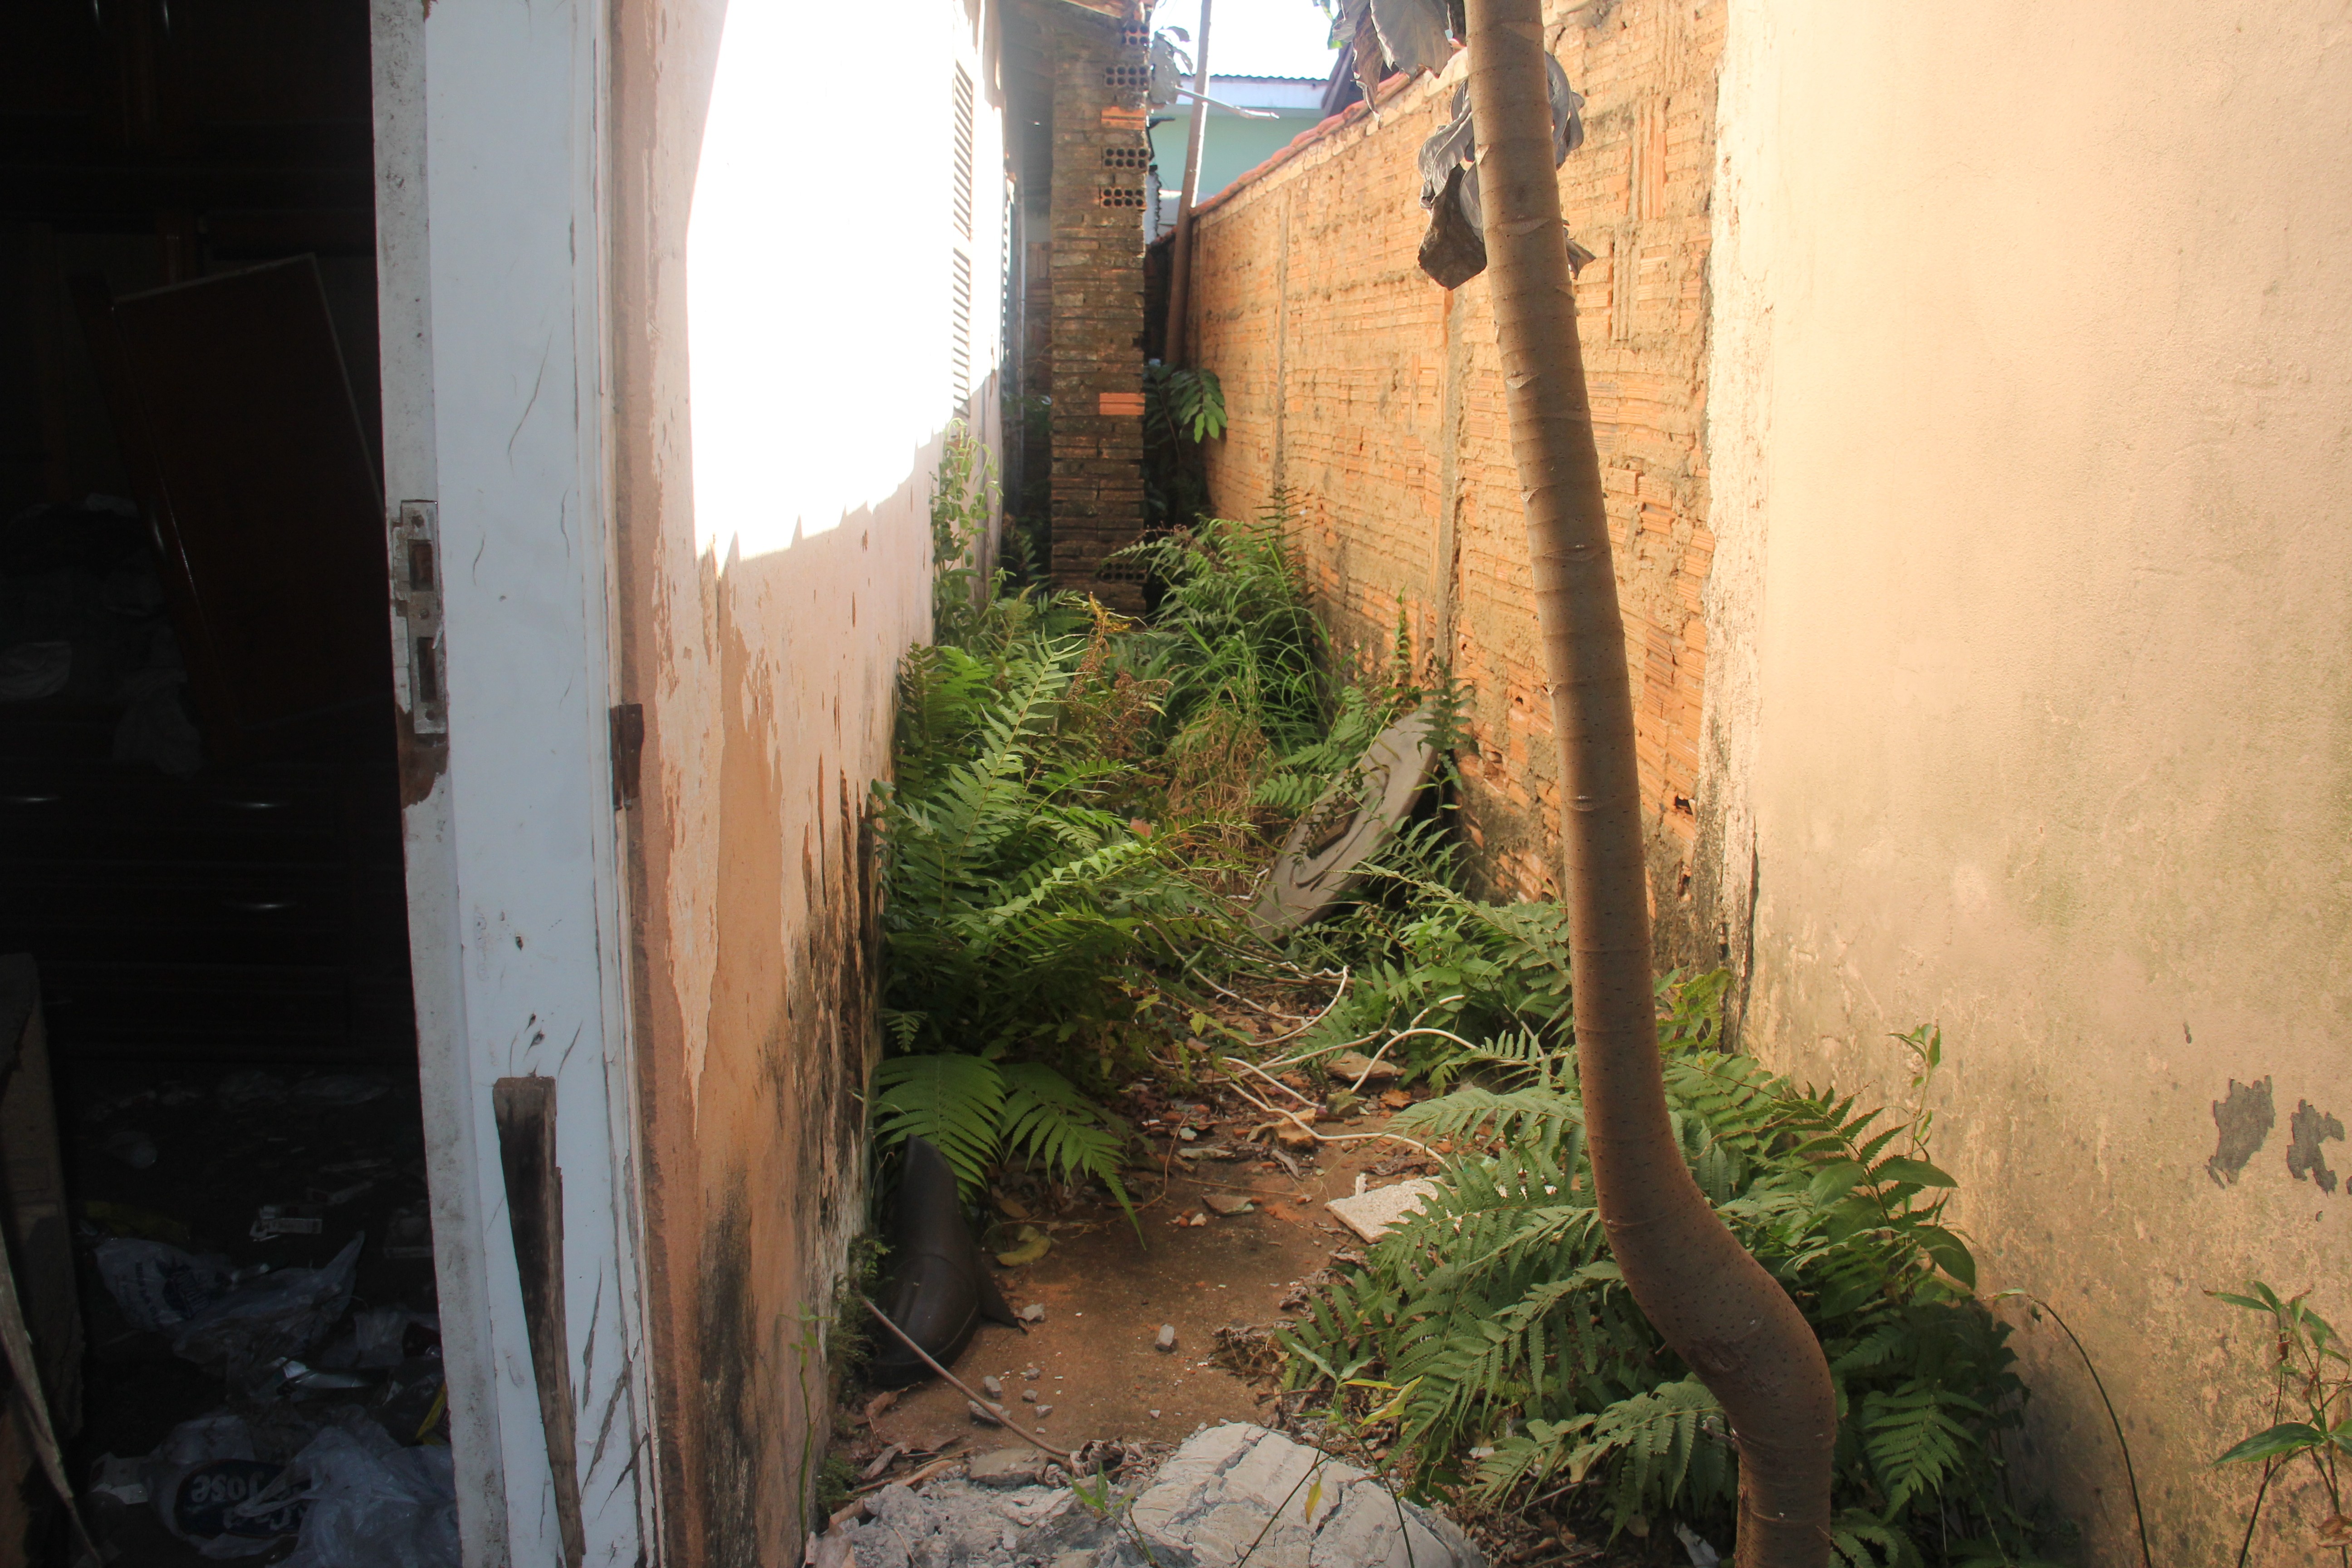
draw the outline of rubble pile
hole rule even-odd
[[[845,1519],[810,1543],[809,1560],[821,1568],[1234,1568],[1246,1559],[1255,1568],[1485,1568],[1485,1558],[1451,1521],[1401,1500],[1373,1477],[1263,1427],[1231,1422],[1200,1432],[1171,1454],[1145,1485],[1100,1494],[1040,1482],[1062,1479],[1034,1452],[981,1456],[962,1479],[935,1480],[919,1489],[896,1483],[866,1498],[860,1519]]]

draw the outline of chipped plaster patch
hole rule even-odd
[[[2342,1121],[2300,1100],[2289,1123],[2291,1140],[2286,1155],[2288,1170],[2296,1180],[2312,1180],[2323,1192],[2334,1194],[2339,1178],[2327,1165],[2319,1145],[2326,1140],[2343,1141],[2347,1135]]]
[[[2212,1103],[2212,1112],[2219,1132],[2217,1151],[2204,1167],[2217,1185],[2234,1184],[2252,1157],[2263,1146],[2276,1121],[2271,1079],[2268,1076],[2250,1085],[2230,1079],[2226,1100]]]

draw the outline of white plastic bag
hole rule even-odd
[[[247,1423],[225,1410],[188,1421],[174,1428],[145,1464],[146,1494],[166,1529],[212,1560],[231,1559],[266,1552],[296,1531],[302,1516],[302,1504],[290,1499],[262,1510],[246,1507],[256,1498],[283,1491],[277,1484],[285,1467],[257,1459]]]
[[[289,1478],[301,1482],[308,1505],[296,1550],[278,1568],[457,1568],[460,1561],[453,1467],[448,1448],[437,1446],[402,1447],[371,1422],[331,1427],[321,1430],[289,1465]]]
[[[229,1271],[221,1258],[197,1256],[156,1241],[110,1237],[95,1247],[95,1261],[101,1280],[126,1317],[137,1328],[151,1331],[173,1331],[202,1314],[229,1290]]]

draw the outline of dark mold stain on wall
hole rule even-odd
[[[2218,1148],[2205,1168],[2217,1185],[2235,1184],[2251,1158],[2262,1148],[2276,1121],[2271,1078],[2266,1077],[2250,1085],[2230,1080],[2225,1100],[2212,1102],[2212,1115],[2219,1130]]]
[[[2296,1180],[2312,1180],[2322,1191],[2332,1194],[2336,1190],[2338,1176],[2327,1165],[2319,1145],[2326,1140],[2344,1141],[2347,1132],[2339,1118],[2324,1112],[2300,1099],[2289,1123],[2291,1139],[2286,1156],[2288,1170]]]
[[[695,1349],[700,1363],[702,1436],[706,1447],[699,1482],[714,1568],[757,1568],[761,1469],[767,1445],[756,1377],[758,1306],[751,1282],[751,1267],[748,1197],[740,1181],[728,1191],[704,1237],[698,1289]]]

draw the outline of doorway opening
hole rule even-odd
[[[242,1499],[330,1427],[404,1451],[446,1447],[410,973],[383,520],[368,5],[362,0],[26,1],[0,18],[0,1152],[12,1261],[65,1461],[90,1526],[128,1562],[199,1563],[207,1531],[291,1542],[299,1510],[231,1521],[195,1506],[190,1468],[215,1465],[213,1490]],[[0,1555],[47,1561],[66,1531],[21,1412],[0,1436]],[[48,1146],[7,1108],[54,1100]]]

